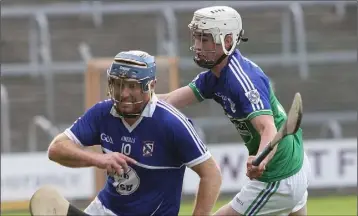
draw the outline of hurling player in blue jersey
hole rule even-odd
[[[111,99],[99,102],[89,109],[71,126],[53,140],[48,150],[49,158],[58,163],[68,167],[96,167],[107,170],[108,176],[106,184],[89,206],[85,209],[85,213],[91,215],[178,215],[181,198],[183,179],[185,170],[188,166],[200,176],[200,182],[196,199],[193,215],[209,215],[220,191],[221,181],[221,174],[216,163],[195,130],[190,120],[172,106],[164,102],[158,100],[154,92],[156,81],[156,67],[154,57],[143,51],[131,51],[121,52],[115,56],[114,60],[107,72],[109,95]],[[102,146],[103,154],[86,151],[85,147],[96,145]]]
[[[206,99],[213,99],[222,106],[225,114],[235,126],[246,146],[249,154],[247,162],[247,175],[249,180],[231,202],[222,207],[215,215],[302,215],[306,215],[307,189],[310,170],[308,159],[305,155],[302,140],[302,131],[298,130],[297,134],[285,137],[262,162],[259,166],[253,166],[252,161],[266,146],[274,137],[287,118],[285,111],[273,92],[270,80],[258,66],[250,60],[242,55],[236,47],[241,41],[247,41],[243,36],[242,20],[240,15],[234,8],[223,6],[212,6],[195,11],[193,18],[189,25],[193,40],[191,50],[195,52],[194,62],[207,70],[201,73],[188,85],[169,93],[157,96],[178,108],[184,107],[196,101],[202,101]]]

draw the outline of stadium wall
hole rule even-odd
[[[1,155],[1,211],[15,210],[20,209],[27,209],[30,197],[40,186],[48,184],[54,185],[68,200],[90,200],[95,196],[97,191],[100,186],[94,177],[96,170],[93,168],[83,168],[75,169],[63,167],[47,159],[47,152],[37,152],[35,153],[14,153]],[[312,171],[310,186],[310,190],[321,189],[357,188],[357,147],[355,139],[338,139],[336,140],[309,140],[305,142],[305,150],[311,163]],[[221,190],[222,194],[238,192],[247,179],[245,175],[245,162],[248,155],[244,145],[237,143],[229,143],[225,144],[214,144],[207,146],[216,160],[220,165],[222,171],[223,181]],[[189,169],[185,173],[183,188],[183,195],[191,195],[196,192],[199,179],[197,175]]]

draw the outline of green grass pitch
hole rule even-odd
[[[309,198],[308,203],[308,214],[311,215],[357,215],[357,197],[353,196],[339,196],[335,197],[327,197],[313,198]],[[186,203],[181,206],[180,215],[190,215],[192,211],[192,203]],[[220,200],[216,203],[215,210],[216,210],[231,200]]]
[[[308,214],[311,215],[357,215],[357,196],[331,196],[329,197],[309,198],[308,203]],[[186,202],[188,201],[182,203],[179,215],[183,216],[186,215],[191,215],[192,209],[192,202]],[[24,211],[2,212],[1,215],[13,215],[11,216],[19,215],[30,216],[29,211]],[[225,200],[221,199],[216,203],[215,210],[216,210],[230,200]]]

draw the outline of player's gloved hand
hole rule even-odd
[[[252,161],[257,157],[255,156],[249,156],[247,162],[247,171],[246,175],[250,178],[250,180],[259,178],[263,173],[265,169],[266,164],[265,161],[262,161],[259,166],[256,166],[252,165]]]
[[[121,153],[117,152],[109,152],[111,153],[101,154],[99,155],[96,161],[96,166],[101,169],[106,169],[108,173],[114,173],[121,174],[128,171],[128,163],[132,164],[136,164],[137,162],[133,159]]]

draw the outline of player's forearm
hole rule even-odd
[[[195,207],[193,213],[194,216],[211,215],[211,212],[219,195],[222,181],[220,173],[217,174],[210,177],[204,177],[200,179],[199,187],[195,203]]]
[[[174,91],[171,92],[166,94],[157,94],[157,96],[159,99],[164,101],[172,105],[177,108],[181,108],[185,106],[186,106],[186,104],[185,100],[182,99],[181,96],[178,95],[178,92]]]
[[[260,144],[258,152],[258,154],[264,150],[264,149],[267,145],[275,136],[277,132],[276,128],[274,127],[270,127],[268,126],[263,129],[260,134],[261,136]],[[276,145],[275,147],[268,155],[264,160],[265,164],[267,164],[273,157],[276,151],[277,147]]]
[[[48,150],[48,155],[49,159],[58,163],[64,166],[76,168],[74,167],[85,167],[96,166],[96,157],[97,157],[99,153],[88,151],[81,149],[78,145],[74,143],[70,140],[67,140],[63,141],[56,141],[52,143],[51,144]]]

